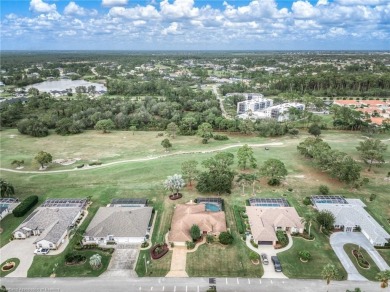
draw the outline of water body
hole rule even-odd
[[[75,88],[79,86],[83,86],[87,87],[92,85],[96,87],[95,91],[107,91],[107,87],[102,84],[89,82],[84,80],[77,80],[63,79],[59,79],[61,80],[46,81],[39,83],[33,84],[26,87],[26,91],[27,90],[32,87],[37,89],[41,92],[63,91],[67,89],[72,88],[73,92],[75,92]]]

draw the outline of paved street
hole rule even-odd
[[[361,276],[345,252],[343,246],[348,243],[359,245],[366,250],[377,265],[382,271],[390,268],[387,264],[367,239],[362,233],[358,232],[349,233],[339,232],[331,235],[330,239],[330,243],[333,249],[340,260],[340,261],[346,270],[348,274],[348,280],[368,280],[362,276]]]
[[[33,278],[29,279],[21,278],[6,278],[2,279],[2,285],[6,286],[10,292],[15,291],[36,291],[67,292],[90,291],[96,292],[119,291],[127,291],[131,292],[142,291],[186,292],[205,292],[209,286],[208,282],[208,278],[143,278],[127,279],[112,277],[108,278]],[[344,292],[348,289],[352,290],[358,287],[363,291],[368,292],[381,290],[379,283],[366,281],[362,282],[346,281],[332,281],[328,287],[325,280],[300,280],[278,279],[259,279],[237,278],[217,278],[216,283],[218,292],[241,292],[268,291],[277,292],[292,291],[323,292],[327,291],[332,292]]]

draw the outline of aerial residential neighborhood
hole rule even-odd
[[[244,292],[267,291],[366,292],[389,291],[390,283],[390,5],[388,0],[152,0],[74,0],[0,0],[0,292],[23,291],[99,292],[116,291],[145,292]]]

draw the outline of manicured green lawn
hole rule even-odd
[[[346,279],[347,274],[331,247],[329,243],[329,239],[315,230],[316,226],[313,226],[311,232],[315,237],[315,241],[307,241],[301,238],[293,237],[293,246],[288,250],[277,254],[281,262],[283,269],[283,273],[290,278],[295,278],[322,279],[321,273],[324,266],[329,263],[336,265],[340,272],[340,277]],[[304,250],[309,251],[311,255],[310,261],[306,263],[301,262],[297,253]]]
[[[0,277],[4,277],[12,272],[16,269],[20,262],[21,261],[17,258],[10,258],[3,262],[0,266]],[[1,268],[7,263],[9,262],[14,262],[15,264],[14,268],[10,269],[12,270],[6,271],[2,271]]]
[[[353,254],[352,255],[352,250],[355,249],[359,250],[359,246],[352,244],[345,244],[343,248],[354,265],[361,275],[371,281],[376,281],[375,277],[380,270],[372,259],[366,251],[362,248],[360,248],[360,251],[365,259],[365,260],[369,262],[370,266],[371,267],[367,269],[361,268],[357,262],[357,260]]]
[[[73,249],[74,245],[81,239],[81,235],[74,235],[65,250],[61,254],[55,255],[35,256],[32,264],[28,271],[28,277],[49,277],[54,272],[57,277],[75,277],[98,276],[107,269],[111,256],[110,254],[99,250],[83,250],[77,251]],[[88,259],[84,264],[72,266],[65,265],[65,255],[71,252],[79,253],[83,255]],[[93,204],[88,209],[88,216],[79,228],[80,232],[86,228],[93,217],[95,215],[98,208],[97,204]],[[102,257],[102,267],[97,270],[92,269],[89,263],[89,258],[95,254],[100,254]]]
[[[136,267],[136,271],[139,277],[149,276],[156,277],[163,277],[169,272],[170,268],[171,261],[172,255],[172,251],[170,251],[160,259],[156,260],[151,259],[149,250],[145,250],[140,252],[137,263]],[[145,262],[147,266],[147,272],[145,266]]]
[[[162,184],[168,175],[181,172],[181,162],[194,159],[200,162],[216,154],[200,153],[195,154],[176,155],[148,161],[123,163],[103,168],[62,173],[53,173],[47,172],[27,174],[2,171],[2,177],[14,185],[17,197],[22,199],[30,195],[39,195],[40,203],[47,198],[80,198],[91,196],[96,205],[103,206],[110,202],[112,198],[147,198],[158,211],[155,229],[152,238],[153,243],[162,241],[170,226],[174,204],[187,202],[201,196],[213,196],[217,194],[199,194],[194,187],[186,187],[182,190],[183,198],[177,201],[168,200],[169,192],[164,189]],[[373,193],[377,194],[376,201],[367,204],[369,211],[389,233],[390,226],[387,220],[390,200],[388,196],[388,181],[383,180],[388,171],[386,167],[373,168],[371,172],[364,171],[361,176],[367,176],[370,180],[368,185],[356,190],[335,180],[313,166],[311,162],[298,154],[295,146],[308,135],[302,133],[297,139],[287,136],[279,138],[262,138],[251,136],[247,137],[235,134],[227,141],[213,141],[209,144],[201,144],[199,137],[178,137],[170,141],[175,145],[170,153],[176,153],[180,151],[213,149],[238,142],[243,143],[284,143],[280,146],[272,146],[268,152],[262,147],[253,148],[259,166],[268,158],[277,158],[284,162],[289,174],[281,187],[271,187],[266,184],[266,179],[262,178],[256,184],[256,197],[286,198],[301,216],[314,210],[302,204],[303,198],[317,193],[319,185],[324,184],[329,186],[332,194],[337,194],[352,198],[359,198],[365,201]],[[109,162],[164,154],[160,137],[156,138],[156,132],[137,132],[134,136],[129,132],[118,131],[104,135],[91,130],[79,135],[63,137],[54,134],[44,138],[35,138],[19,135],[16,130],[5,130],[0,132],[0,146],[2,153],[0,160],[2,167],[10,167],[10,160],[23,158],[26,162],[26,170],[36,168],[31,165],[32,157],[40,150],[44,149],[52,153],[53,158],[73,158],[78,157],[85,161],[92,159],[99,159],[105,163]],[[359,158],[355,148],[362,139],[361,133],[330,131],[324,131],[321,137],[334,148],[350,153],[357,159]],[[245,196],[241,196],[241,189],[235,182],[232,194],[220,196],[226,201],[228,226],[236,233],[234,218],[229,206],[236,205],[245,206],[245,200],[251,197],[251,187],[246,187]],[[313,250],[313,263],[316,256],[324,255],[332,262],[339,262],[330,247],[327,238],[322,235],[313,244],[314,248],[303,246]],[[24,218],[14,218],[11,214],[0,223],[4,230],[0,237],[1,246],[7,242],[13,230],[21,223]],[[300,269],[291,268],[292,274],[300,278],[307,277],[318,278],[320,268],[308,262],[308,276],[300,274]],[[61,261],[57,255],[53,260],[49,257],[44,257],[49,260],[43,274],[50,274],[55,263]],[[255,275],[262,275],[255,268],[235,266],[231,269],[246,270]],[[243,261],[247,251],[236,244],[238,257]],[[200,257],[196,258],[195,254],[188,257],[194,257],[194,269],[190,266],[188,271],[201,274],[203,270],[196,270],[195,264]],[[66,166],[52,165],[50,169],[55,170],[75,168],[75,165]],[[236,155],[238,147],[225,150]],[[286,256],[293,258],[293,263],[299,260],[296,254]],[[386,151],[385,160],[390,160],[390,151]],[[215,249],[214,256],[219,256],[223,252]],[[38,264],[34,261],[32,269],[39,269]],[[159,274],[158,269],[154,272],[154,264],[151,268],[154,275]],[[322,254],[315,249],[326,248]],[[235,170],[240,173],[236,163]],[[166,258],[169,270],[169,258]],[[292,188],[292,193],[286,190]]]
[[[385,261],[390,265],[390,249],[377,249],[377,250]]]

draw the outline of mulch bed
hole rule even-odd
[[[152,259],[154,259],[154,260],[162,258],[167,252],[168,254],[169,249],[167,245],[167,244],[162,245],[158,244],[154,246],[150,249],[150,254]],[[162,248],[162,252],[158,253],[157,253],[154,251],[158,248]]]
[[[180,193],[177,193],[169,195],[169,199],[172,200],[176,200],[182,198],[182,194]]]

